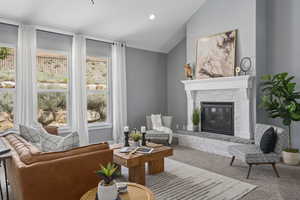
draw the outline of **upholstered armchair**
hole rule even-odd
[[[276,162],[277,164],[280,160],[282,149],[286,147],[287,145],[288,137],[284,129],[277,127],[269,125],[261,124],[256,124],[255,136],[255,144],[239,145],[235,145],[229,146],[228,150],[230,155],[232,155],[232,159],[230,165],[232,166],[233,163],[235,159],[236,158],[245,162],[249,165],[248,173],[247,175],[247,179],[249,178],[252,166],[254,165],[267,164],[271,164],[276,175],[279,177],[279,174],[276,168]],[[267,154],[263,153],[260,149],[260,141],[265,131],[271,127],[272,127],[274,128],[277,134],[277,140],[274,152],[268,153]]]
[[[147,127],[146,138],[148,140],[166,140],[170,145],[172,142],[172,135],[174,134],[170,133],[163,132],[161,131],[153,130],[151,116],[146,116]],[[163,126],[171,129],[173,116],[162,116],[162,124]]]

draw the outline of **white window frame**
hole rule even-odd
[[[89,90],[87,88],[87,82],[86,85],[86,99],[88,96],[88,94],[107,94],[107,109],[106,107],[107,113],[107,117],[105,122],[102,122],[88,123],[88,129],[90,130],[105,129],[112,128],[112,94],[111,89],[112,83],[112,79],[111,60],[111,56],[103,57],[102,55],[101,57],[95,56],[86,56],[86,61],[88,57],[95,57],[101,59],[106,59],[107,61],[107,84],[106,93],[105,91]]]
[[[70,130],[71,130],[72,122],[72,101],[71,103],[72,95],[72,53],[67,51],[57,50],[48,49],[42,48],[37,48],[36,55],[37,58],[37,54],[39,51],[42,52],[56,54],[60,54],[66,56],[67,56],[68,64],[67,68],[68,72],[68,87],[66,90],[60,89],[39,89],[38,84],[38,77],[36,77],[37,99],[38,98],[38,94],[41,93],[53,92],[53,93],[57,92],[58,93],[62,93],[66,92],[66,96],[67,100],[66,99],[67,105],[66,107],[67,111],[67,124],[63,126],[58,127],[59,132],[64,132]],[[38,66],[36,66],[36,75],[38,72]],[[37,104],[37,113],[38,111],[38,102]]]
[[[0,88],[0,92],[2,93],[7,92],[12,92],[13,94],[13,116],[14,114],[13,128],[17,127],[16,126],[16,121],[17,105],[16,101],[17,91],[17,65],[18,67],[17,62],[17,45],[6,43],[0,43],[0,47],[4,47],[14,49],[15,56],[14,60],[15,66],[15,88]],[[7,131],[6,130],[4,131],[0,131],[0,133],[3,132]]]

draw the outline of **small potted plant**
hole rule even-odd
[[[269,75],[262,77],[263,82],[262,85],[263,86],[262,90],[263,94],[262,101],[262,106],[264,107],[271,118],[281,118],[284,125],[288,127],[288,148],[283,150],[282,154],[284,163],[291,165],[296,165],[300,163],[300,158],[299,149],[292,148],[292,141],[291,126],[293,121],[300,121],[300,106],[299,102],[300,98],[300,92],[295,91],[296,87],[296,83],[292,82],[295,76],[289,76],[288,73],[281,73],[273,76]]]
[[[108,163],[106,167],[105,167],[101,165],[99,166],[102,168],[95,173],[103,180],[98,184],[98,190],[97,192],[99,200],[113,200],[117,199],[118,195],[118,190],[115,181],[114,182],[115,179],[118,175],[118,167],[113,164],[109,163]]]
[[[200,115],[200,110],[197,108],[193,110],[192,120],[193,124],[193,131],[195,132],[199,132]]]
[[[140,141],[142,137],[142,134],[139,132],[134,131],[136,132],[132,132],[130,136],[133,141],[133,146],[135,147],[139,147],[140,145]]]

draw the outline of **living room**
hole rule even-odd
[[[100,0],[60,1],[9,0],[0,4],[0,187],[0,198],[18,200],[90,200],[155,200],[229,199],[262,200],[300,200],[300,133],[300,84],[298,55],[300,40],[297,34],[300,30],[299,16],[300,0],[216,0],[114,1]]]

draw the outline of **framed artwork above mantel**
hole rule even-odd
[[[223,77],[228,77],[236,75],[235,74],[236,45],[237,37],[237,30],[229,31],[217,34],[212,35],[207,37],[199,38],[196,43],[196,58],[195,79],[203,79]]]

